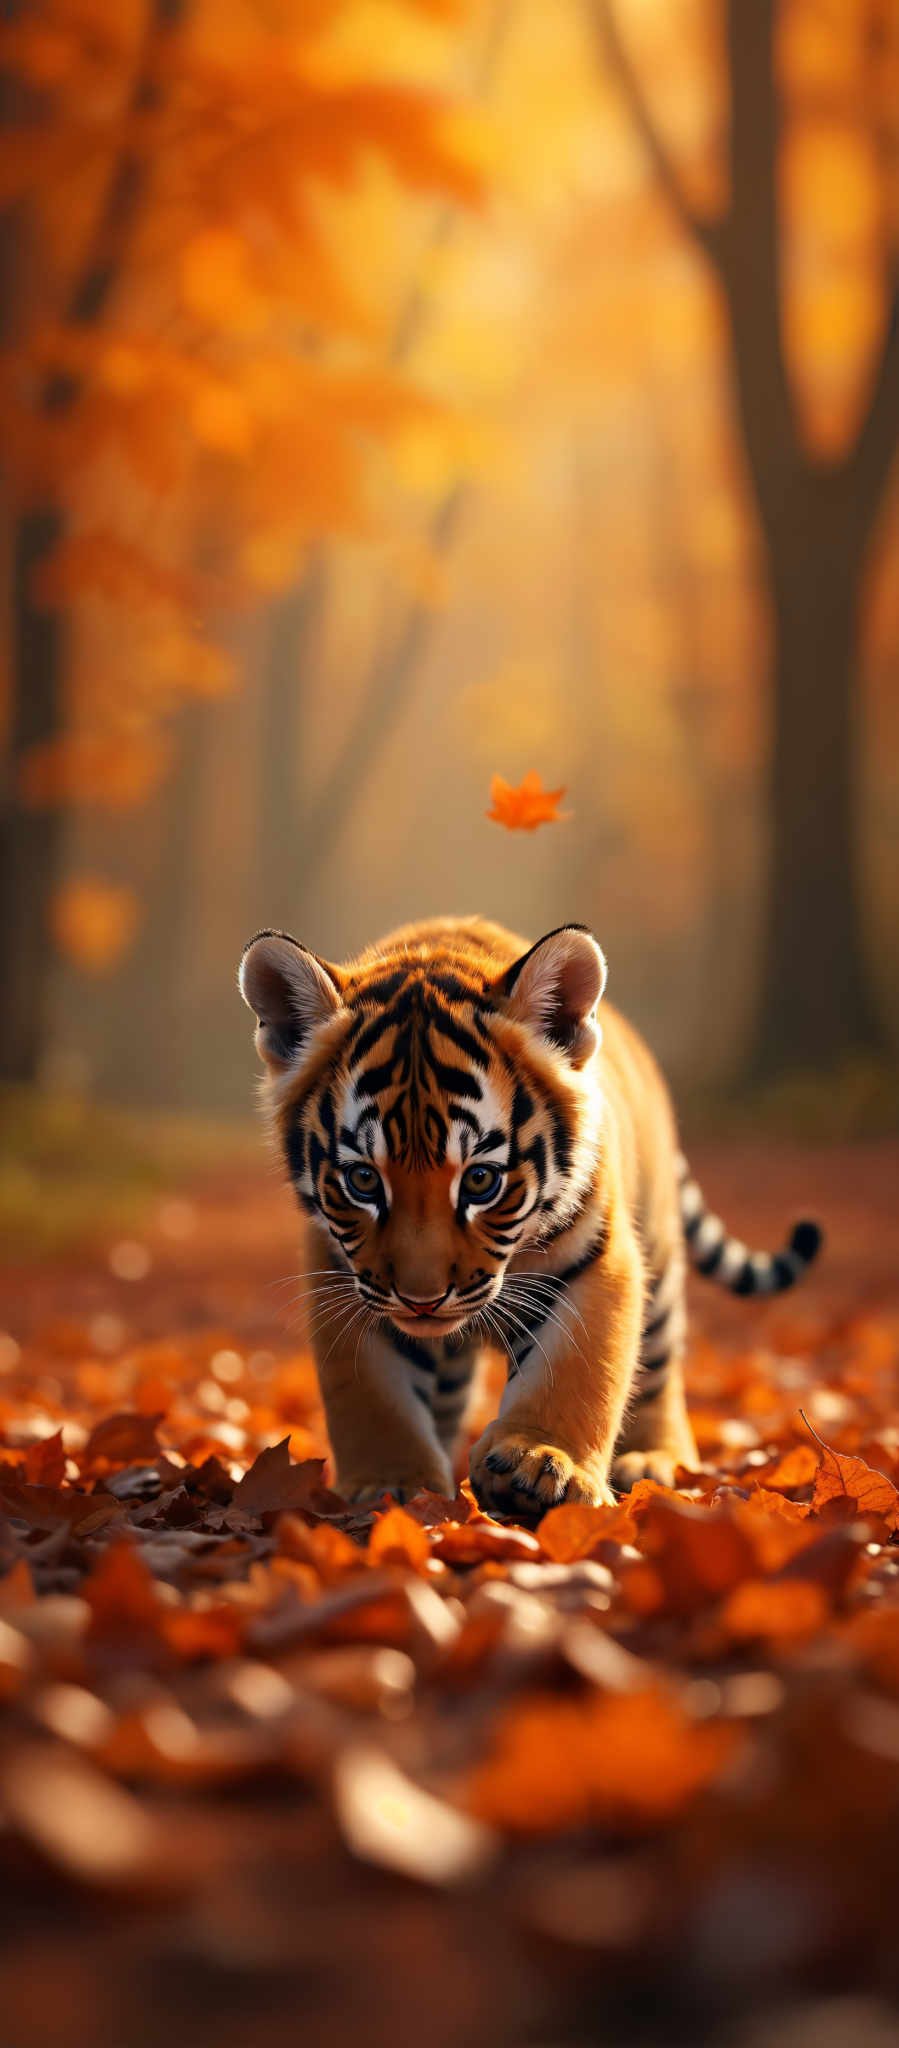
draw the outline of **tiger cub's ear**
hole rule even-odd
[[[280,1073],[292,1064],[312,1030],[338,1012],[342,997],[335,972],[286,933],[265,931],[256,935],[244,950],[238,973],[239,988],[244,999],[257,1016],[256,1047],[271,1072]]]
[[[601,1043],[601,1031],[594,1014],[605,987],[607,972],[605,957],[588,928],[577,925],[559,928],[541,939],[503,975],[498,987],[508,1016],[528,1025],[561,1049],[575,1068],[583,1067]]]

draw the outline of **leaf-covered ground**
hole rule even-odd
[[[696,1286],[689,1391],[703,1463],[674,1494],[647,1484],[617,1509],[555,1509],[535,1533],[487,1521],[467,1494],[359,1515],[328,1492],[320,1409],[297,1296],[295,1223],[289,1197],[265,1171],[155,1200],[138,1235],[7,1269],[0,1326],[0,1796],[3,1878],[2,2040],[13,2048],[156,2048],[161,2041],[262,2048],[283,2042],[477,2044],[680,2040],[880,2048],[899,2024],[896,1880],[899,1863],[899,1265],[895,1215],[899,1146],[800,1152],[760,1145],[706,1151],[695,1161],[709,1193],[743,1234],[771,1244],[812,1197],[829,1230],[825,1259],[802,1293],[759,1308]]]

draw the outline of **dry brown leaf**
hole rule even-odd
[[[543,1835],[594,1822],[637,1830],[669,1823],[719,1773],[738,1747],[732,1726],[694,1722],[663,1692],[649,1689],[643,1693],[609,1694],[576,1701],[541,1696],[513,1706],[498,1723],[490,1755],[470,1776],[465,1787],[466,1802],[477,1816],[514,1835]]]
[[[21,1607],[33,1604],[37,1598],[31,1570],[26,1558],[19,1558],[9,1571],[0,1578],[0,1613],[5,1614],[11,1613]]]
[[[159,1456],[160,1449],[156,1435],[157,1426],[163,1418],[161,1412],[150,1414],[124,1412],[108,1416],[96,1425],[89,1437],[83,1453],[83,1462],[89,1465],[103,1458],[111,1464],[128,1464],[143,1461],[150,1462]]]
[[[182,1890],[190,1880],[190,1859],[170,1856],[168,1836],[135,1799],[74,1752],[45,1743],[13,1747],[0,1774],[0,1791],[8,1817],[19,1834],[62,1874],[81,1885],[115,1891]]]
[[[102,1492],[88,1492],[75,1487],[54,1488],[19,1484],[6,1473],[0,1473],[0,1506],[11,1518],[25,1521],[32,1528],[50,1531],[66,1525],[79,1534],[98,1529],[107,1523],[122,1518],[122,1504],[112,1496]]]
[[[340,1514],[344,1509],[344,1503],[322,1485],[323,1460],[312,1460],[295,1465],[290,1457],[289,1440],[287,1435],[277,1444],[261,1451],[234,1491],[234,1504],[252,1514],[308,1511],[315,1514]]]
[[[773,1467],[765,1470],[762,1482],[765,1488],[788,1490],[808,1485],[814,1481],[818,1468],[819,1460],[813,1448],[805,1443],[793,1446]]]
[[[338,1760],[334,1774],[334,1797],[338,1820],[347,1843],[356,1856],[422,1882],[442,1887],[470,1881],[484,1873],[496,1854],[496,1841],[487,1827],[416,1786],[381,1750],[361,1747],[346,1750]]]
[[[368,1553],[360,1548],[345,1531],[328,1523],[304,1523],[298,1516],[287,1514],[278,1519],[276,1534],[279,1550],[290,1558],[299,1560],[312,1566],[324,1584],[336,1583],[348,1573],[357,1574],[368,1560]]]
[[[754,1573],[755,1561],[751,1545],[727,1499],[700,1506],[658,1487],[647,1501],[645,1513],[640,1517],[638,1543],[660,1580],[669,1612],[684,1615],[701,1607]]]
[[[832,1503],[843,1503],[850,1513],[871,1514],[881,1518],[892,1533],[899,1533],[899,1491],[890,1480],[858,1457],[844,1455],[835,1451],[812,1431],[821,1452],[811,1506],[812,1511],[818,1512]]]
[[[722,1607],[720,1619],[727,1636],[732,1640],[779,1644],[801,1642],[815,1636],[826,1624],[829,1614],[829,1602],[825,1591],[817,1584],[798,1577],[779,1580],[747,1580],[733,1590]]]
[[[435,1529],[432,1542],[435,1555],[454,1565],[474,1565],[490,1559],[503,1560],[538,1558],[541,1554],[540,1544],[534,1536],[522,1529],[473,1516],[466,1525],[447,1523]]]
[[[61,1428],[51,1436],[44,1438],[29,1447],[24,1459],[23,1470],[26,1481],[33,1485],[57,1488],[62,1484],[66,1470],[66,1454],[63,1444],[63,1432]]]
[[[157,1588],[136,1544],[126,1537],[110,1545],[103,1553],[95,1569],[84,1581],[83,1593],[91,1612],[90,1637],[126,1643],[136,1653],[147,1648],[147,1638],[158,1639],[162,1609]]]
[[[0,1700],[5,1701],[15,1697],[22,1689],[34,1666],[34,1652],[26,1635],[6,1621],[0,1618]]]
[[[281,1667],[295,1678],[297,1685],[345,1707],[364,1712],[383,1712],[394,1718],[399,1710],[408,1708],[416,1677],[415,1664],[407,1654],[394,1648],[368,1644],[344,1644],[329,1649],[307,1652]]]
[[[540,1546],[551,1560],[566,1564],[592,1556],[604,1542],[633,1543],[636,1531],[635,1519],[626,1499],[616,1507],[601,1506],[593,1507],[583,1503],[565,1503],[549,1510],[539,1523],[537,1533]]]
[[[376,1518],[369,1541],[369,1555],[374,1562],[407,1564],[418,1571],[427,1567],[430,1555],[430,1544],[424,1527],[397,1505]]]

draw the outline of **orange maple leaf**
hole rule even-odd
[[[491,779],[490,789],[492,808],[485,814],[492,820],[503,825],[508,829],[533,831],[541,824],[561,821],[572,814],[558,811],[557,805],[566,792],[563,786],[555,790],[544,790],[540,775],[532,770],[527,773],[518,787],[514,787],[496,773]]]
[[[817,1512],[833,1501],[844,1501],[851,1509],[883,1517],[891,1531],[899,1533],[899,1492],[890,1479],[859,1457],[838,1453],[821,1438],[808,1421],[803,1410],[799,1411],[822,1454],[818,1466],[813,1497],[808,1509],[809,1513]]]

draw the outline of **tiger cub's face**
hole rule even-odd
[[[509,1260],[523,1245],[545,1239],[567,1221],[587,1186],[593,1161],[589,1145],[590,1061],[599,1041],[594,1012],[606,978],[602,954],[590,934],[568,926],[541,941],[513,967],[491,978],[445,949],[421,949],[343,969],[328,967],[284,934],[263,933],[250,943],[241,962],[240,989],[258,1017],[256,1043],[268,1069],[268,1086],[291,1176],[303,1207],[328,1230],[339,1264],[350,1266],[361,1300],[409,1334],[435,1339],[460,1328],[499,1296]]]

